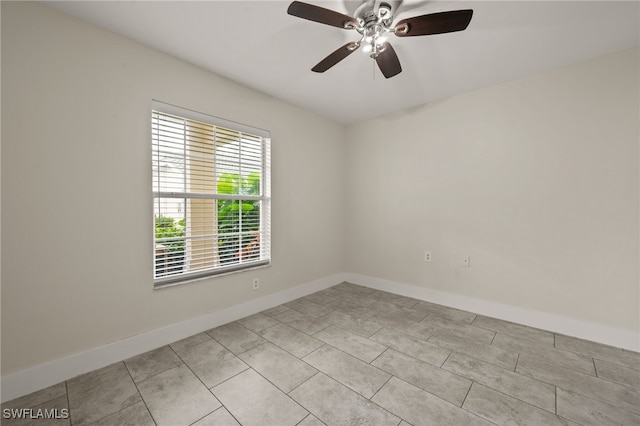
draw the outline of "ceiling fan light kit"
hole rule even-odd
[[[391,45],[387,40],[391,34],[402,37],[429,35],[461,31],[467,28],[474,12],[470,9],[433,13],[400,20],[396,25],[392,27],[393,15],[393,8],[389,3],[377,1],[366,1],[357,9],[353,17],[331,10],[310,4],[297,1],[293,1],[289,6],[287,11],[290,15],[328,25],[348,30],[354,30],[361,35],[361,39],[346,44],[334,51],[313,67],[312,71],[321,73],[326,71],[363,46],[363,50],[375,61],[385,77],[389,78],[399,74],[402,70],[398,57]]]

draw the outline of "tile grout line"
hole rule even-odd
[[[450,351],[446,358],[443,362],[438,368],[439,368],[445,371],[449,371],[443,368],[443,367],[446,363],[451,357],[453,355],[454,351]],[[457,376],[462,377],[460,376],[456,374]],[[456,373],[451,373],[454,374]]]
[[[464,409],[469,412],[471,411],[467,410],[463,407],[470,392],[472,387],[473,387],[474,383],[477,383],[473,380],[471,380],[471,384],[467,390],[467,391],[463,400],[460,406],[461,409]]]
[[[297,423],[296,424],[295,426],[298,426],[302,424],[305,420],[311,416],[315,418],[316,418],[312,413],[307,410],[308,412],[307,416],[306,416]]]
[[[373,367],[377,368],[381,371],[386,371],[379,368],[372,364],[375,362],[375,361],[391,349],[393,348],[387,347],[385,345],[386,349],[376,356],[371,362],[367,363],[367,364],[372,366]],[[392,374],[390,373],[386,372],[389,374]]]
[[[118,364],[122,363],[131,381],[135,387],[137,392],[140,399],[144,404],[147,411],[151,417],[152,421],[157,425],[157,423],[153,417],[145,401],[140,392],[136,382],[134,380],[129,369],[126,364],[123,360],[110,365]],[[119,413],[125,409],[130,407],[136,404],[136,402],[130,404],[104,416],[96,420],[96,423],[112,415]],[[69,408],[70,423],[73,424],[71,417],[71,408],[69,396],[68,385],[68,381],[65,381],[65,388],[67,391],[67,397]],[[100,385],[94,385],[89,389],[93,389]],[[84,374],[89,374],[98,370],[94,370],[90,372]]]
[[[483,386],[509,398],[516,400],[533,408],[537,410],[541,410],[545,412],[553,415],[557,415],[555,411],[557,411],[557,407],[553,412],[535,405],[522,399],[491,387],[475,381],[472,382],[479,386]],[[557,386],[553,386],[556,388],[557,390]],[[467,410],[468,411],[472,413],[471,411]],[[556,394],[557,396],[557,391]],[[466,401],[466,396],[465,399]]]
[[[66,381],[64,382],[65,388],[65,394],[67,401],[67,406],[69,410],[69,425],[73,425],[72,424],[71,405],[70,402],[68,385],[68,381]]]
[[[154,424],[157,425],[158,423],[151,412],[151,411],[148,406],[146,401],[142,395],[138,386],[138,385],[133,378],[133,377],[129,368],[123,360],[122,362],[127,372],[136,389],[141,400],[145,406],[145,410],[146,409]],[[164,370],[167,371],[169,370]]]
[[[443,370],[447,371],[457,376],[470,381],[477,384],[477,385],[486,387],[500,393],[512,398],[553,414],[552,412],[544,408],[531,403],[515,396],[504,392],[499,390],[492,386],[482,383],[478,381],[451,371],[443,367]],[[556,388],[557,386],[540,380],[536,378],[529,376],[523,374],[516,371],[512,371],[503,367],[497,366],[486,361],[478,359],[466,354],[461,354],[473,359],[476,359],[492,366],[503,370],[508,373],[512,373],[526,379],[531,380],[538,383]]]
[[[240,421],[224,404],[220,401],[222,405],[218,410],[215,410],[214,412],[219,410],[219,409],[223,409],[241,426],[242,426],[241,422]],[[215,395],[214,396],[215,398]]]
[[[223,383],[224,383],[240,374],[252,368],[242,360],[235,354],[212,337],[215,342],[219,344],[226,350],[233,355],[234,359],[235,357],[248,367],[243,370],[222,381],[211,387],[208,387],[202,380],[199,375],[195,373],[192,369],[176,351],[171,348],[178,357],[187,368],[202,384],[223,407],[225,405],[220,401],[218,399],[212,391],[213,387],[215,387]],[[207,415],[211,414],[214,410]],[[207,342],[202,342],[205,343]],[[196,346],[198,345],[193,345]]]
[[[249,369],[256,373],[284,395],[285,396],[297,405],[303,409],[309,414],[312,414],[307,408],[303,406],[297,401],[288,394],[294,390],[293,389],[287,393],[266,377],[258,371],[253,368],[250,365]],[[303,382],[303,383],[309,380],[317,374],[317,373]],[[244,373],[248,370],[244,370],[244,371],[237,375]],[[301,421],[308,416],[308,415],[302,418]],[[303,384],[301,383],[298,387]]]
[[[201,342],[200,342],[190,346],[184,348],[184,352],[188,349],[190,349],[209,342],[209,340]],[[187,339],[191,337],[195,336],[199,334],[203,334],[207,336],[209,339],[215,341],[216,343],[220,343],[215,340],[214,338],[207,333],[206,332],[202,332],[186,338]],[[179,356],[179,355],[175,349],[171,345],[185,339],[182,339],[175,342],[173,342],[167,345],[168,346]]]
[[[278,324],[283,325],[288,327],[307,336],[323,344],[321,346],[304,355],[300,357],[294,354],[288,350],[282,347],[275,342],[262,335],[258,335],[266,341],[263,344],[267,342],[273,345],[286,352],[290,355],[300,360],[304,357],[315,351],[327,343],[323,341],[314,337],[314,335],[309,335],[309,334],[295,328],[290,325],[285,323]],[[261,345],[258,345],[253,348],[238,354],[239,355],[243,354],[249,351],[254,349]],[[265,330],[276,326],[278,325],[274,325],[274,326],[266,328]],[[314,334],[316,334],[322,331],[321,330]]]
[[[302,419],[298,424],[299,424],[311,415],[312,416],[317,419],[321,422],[321,423],[326,425],[326,423],[321,420],[320,420],[320,416],[313,412],[309,409],[305,407],[303,407],[309,414]],[[298,388],[308,381],[310,380],[318,374],[321,372],[318,372],[295,388],[291,392]],[[285,394],[295,402],[298,403],[296,400],[289,396],[289,394]],[[302,408],[302,404],[297,404],[300,405]]]
[[[236,357],[257,347],[266,342],[261,342],[250,348],[241,352],[237,353],[237,354],[228,347],[218,340],[208,332],[216,329],[217,328],[232,324],[238,321],[234,321],[206,331],[205,333],[210,336],[213,340],[219,344],[225,349]],[[251,330],[239,323],[237,324],[241,326],[250,332],[256,335],[265,341],[270,341],[259,334]],[[273,324],[275,325],[265,328],[265,330],[269,328],[277,326],[279,324]]]
[[[195,420],[194,422],[188,424],[190,425],[188,426],[192,426],[198,422],[202,420],[213,413],[224,407],[221,402],[221,406],[214,410]]]
[[[382,389],[388,384],[390,380],[397,377],[395,376],[390,374],[390,376],[380,388],[369,398],[364,398],[375,404],[372,400],[380,391]],[[402,380],[398,378],[396,378],[399,380]],[[336,383],[340,383],[340,384],[342,383],[338,382]],[[376,404],[376,405],[380,406],[377,404]],[[383,408],[385,407],[380,407]]]
[[[405,419],[399,415],[394,413],[388,409],[378,404],[372,400],[394,377],[398,380],[402,380],[391,374],[388,380],[369,398],[367,398],[359,394],[363,398],[380,409],[400,419],[399,425],[403,421],[410,423]],[[335,382],[342,386],[346,386],[345,385],[336,380],[332,378],[331,379],[337,381]]]
[[[559,389],[567,392],[575,394],[585,399],[597,402],[597,403],[605,405],[613,409],[622,411],[630,413],[634,413],[634,412],[628,408],[615,405],[608,401],[603,400],[598,398],[594,396],[583,393],[582,389],[577,390],[565,388],[554,383],[546,382],[530,376],[526,376],[543,383],[548,384],[556,388],[556,398]],[[624,388],[636,390],[640,392],[640,389],[633,388],[610,381],[586,374],[587,373],[576,372],[570,369],[566,369],[575,373],[582,374],[596,380],[601,381],[620,386]],[[640,410],[637,412],[635,412],[636,415],[640,416]]]
[[[285,394],[291,398],[289,395],[296,390],[309,381],[317,375],[320,374],[325,374],[316,369],[316,373],[311,376],[302,382],[292,389],[287,393]],[[308,411],[311,413],[308,409],[307,411]],[[314,415],[314,417],[318,417],[316,416]]]
[[[235,417],[222,402],[215,395],[212,390],[212,388],[231,379],[244,372],[252,367],[249,366],[241,360],[247,367],[247,368],[223,381],[215,385],[210,388],[204,383],[198,374],[196,374],[180,355],[177,351],[176,351],[169,345],[170,348],[181,361],[184,366],[190,371],[213,397],[217,401],[222,405],[214,410],[208,413],[201,418],[192,423],[192,425],[210,415],[221,408],[225,408],[226,411],[240,424],[240,423]],[[208,336],[214,341],[222,346],[225,350],[229,350],[219,342],[217,342],[212,336]],[[207,342],[204,342],[191,346],[194,347]],[[228,352],[234,355],[234,357],[239,359],[237,356],[230,351]]]
[[[493,336],[490,343],[489,344],[489,345],[493,345],[494,342],[498,334],[498,332],[497,331],[493,331]]]

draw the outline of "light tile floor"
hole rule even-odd
[[[640,425],[640,354],[351,284],[344,283],[78,377],[1,405],[3,410],[12,408],[69,409],[70,419],[46,420],[3,420],[2,425],[199,425],[452,425]]]

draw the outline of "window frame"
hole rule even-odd
[[[158,289],[210,278],[271,266],[271,182],[270,131],[224,119],[207,114],[159,101],[153,99],[150,114],[150,130],[152,178],[151,186],[152,204],[151,210],[152,216],[153,289]],[[174,193],[160,190],[156,191],[153,176],[154,172],[155,156],[154,116],[156,112],[161,114],[165,114],[237,132],[260,137],[261,141],[261,195],[221,194],[216,191],[204,198],[215,200],[245,200],[260,201],[260,221],[258,235],[260,235],[260,256],[258,260],[253,260],[242,263],[233,263],[229,265],[215,266],[193,272],[182,272],[160,277],[156,276],[158,243],[156,241],[156,204],[159,198],[196,199],[203,198],[202,194],[190,192]],[[214,173],[212,183],[216,185],[218,177]],[[213,227],[218,230],[217,214]],[[175,197],[181,193],[184,197]],[[185,236],[185,242],[191,237]],[[216,231],[216,236],[221,234]],[[244,249],[240,245],[239,250]],[[185,204],[185,215],[187,209]]]

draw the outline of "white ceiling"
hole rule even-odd
[[[608,53],[640,45],[640,3],[635,1],[614,2],[610,1],[439,1],[405,0],[398,9],[394,21],[407,17],[448,10],[473,9],[475,13],[467,30],[455,33],[409,38],[392,37],[391,41],[401,61],[403,72],[387,81],[374,66],[375,62],[362,52],[357,51],[322,75],[309,70],[324,57],[348,41],[358,40],[357,33],[297,18],[287,14],[288,1],[236,1],[90,1],[46,2],[51,6],[240,83],[345,124],[421,105],[457,94]],[[328,1],[308,0],[313,4],[351,15],[360,1]]]

